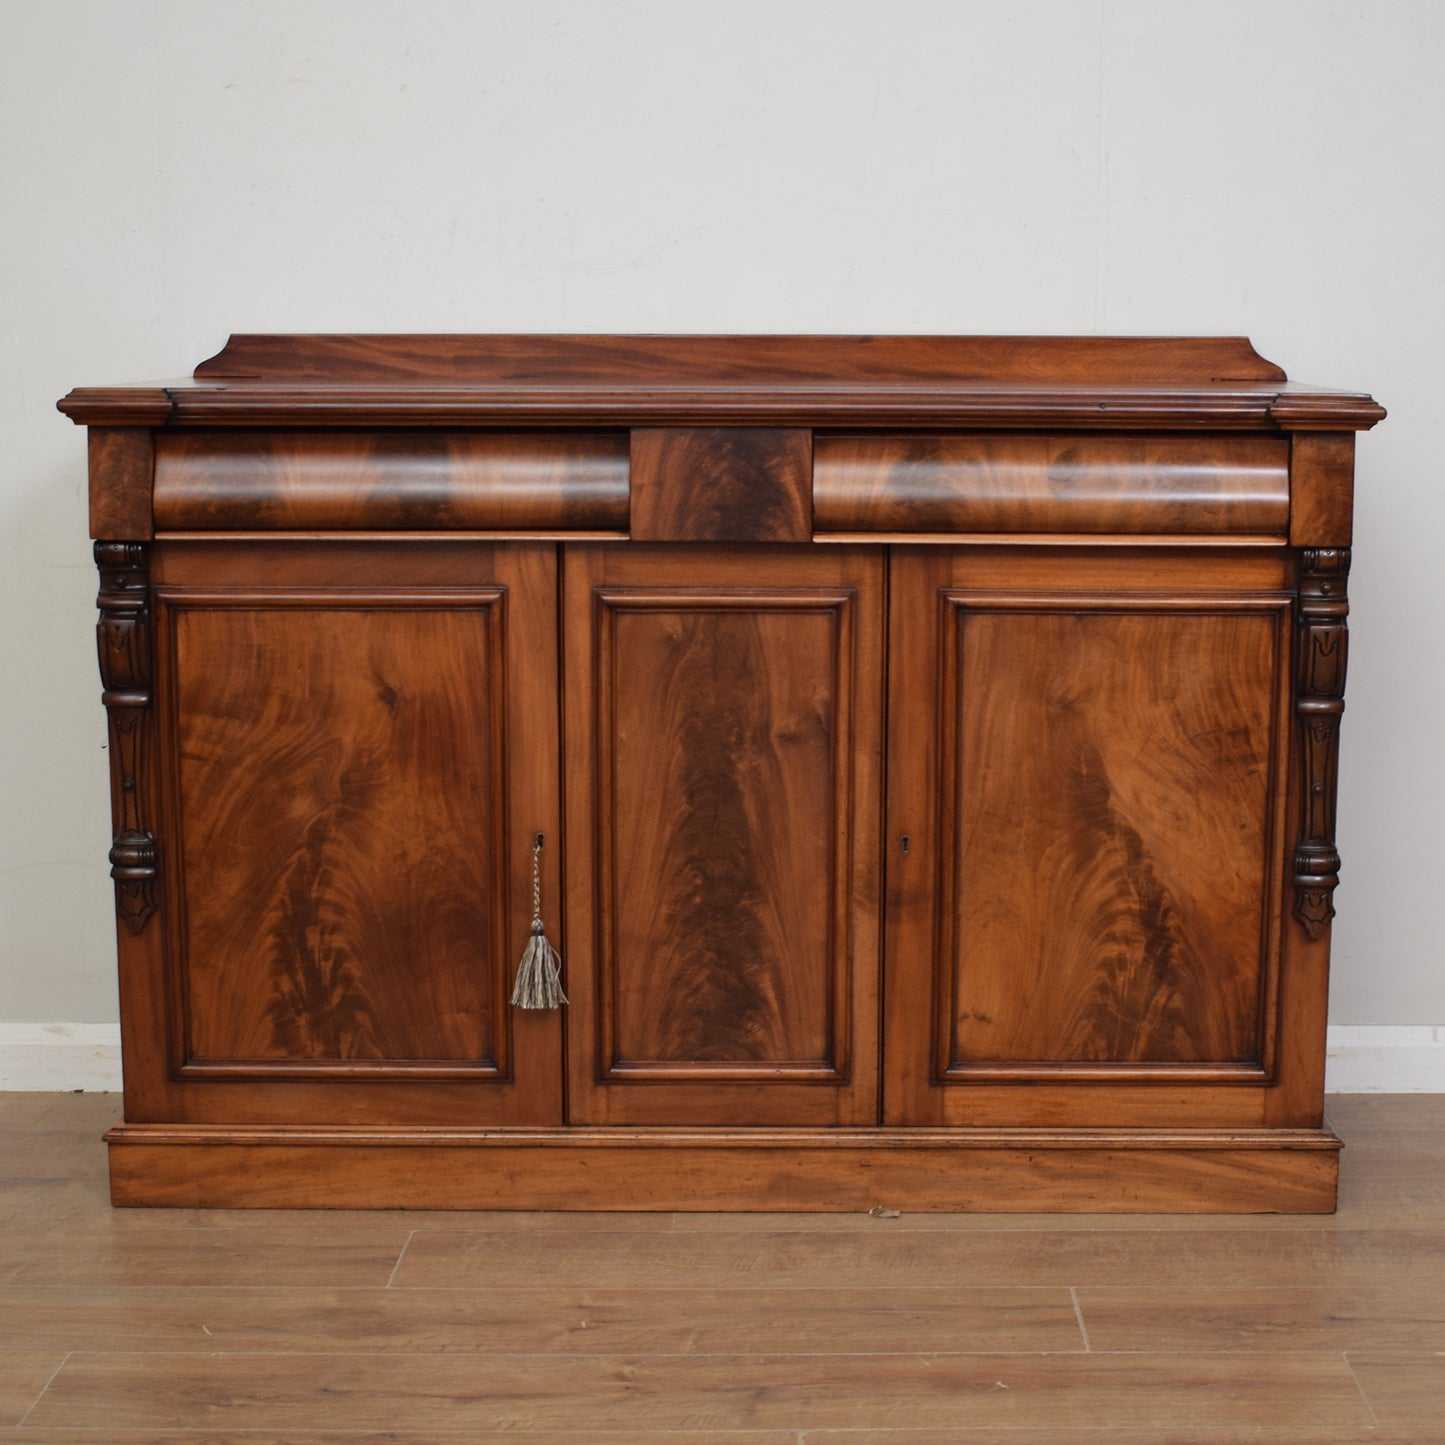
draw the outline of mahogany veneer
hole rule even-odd
[[[184,384],[73,391],[60,408],[87,426],[111,759],[126,1118],[109,1136],[116,1203],[489,1208],[1330,1210],[1339,1141],[1321,1122],[1329,927],[1339,870],[1333,797],[1344,674],[1354,435],[1385,414],[1368,396],[1292,384],[1240,338],[447,337],[236,337]],[[509,1002],[534,912],[534,856],[544,931],[560,947],[566,1004],[532,1011]]]

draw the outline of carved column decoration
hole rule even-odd
[[[1304,549],[1298,599],[1298,638],[1295,706],[1301,729],[1301,776],[1304,789],[1300,839],[1294,854],[1295,916],[1313,939],[1318,939],[1334,913],[1332,894],[1338,883],[1340,860],[1335,844],[1338,740],[1346,672],[1349,548]]]
[[[152,689],[152,676],[147,547],[137,542],[97,541],[93,552],[100,572],[98,646],[104,705],[108,710],[112,795],[113,841],[109,854],[119,917],[138,934],[156,908],[157,851],[155,837],[145,817],[144,770],[149,766]]]

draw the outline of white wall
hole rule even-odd
[[[1393,415],[1360,445],[1352,658],[1339,825],[1346,865],[1335,934],[1335,1023],[1445,1025],[1445,952],[1438,900],[1445,676],[1435,606],[1445,503],[1429,449],[1442,424],[1445,90],[1445,7],[1436,0],[1250,0],[1009,3],[992,0],[575,0],[283,0],[11,0],[0,19],[0,414],[5,662],[0,699],[0,1021],[109,1021],[115,1013],[104,736],[91,637],[95,584],[86,541],[84,437],[51,408],[69,387],[180,375],[236,330],[611,330],[1243,333],[1298,378],[1371,389]]]

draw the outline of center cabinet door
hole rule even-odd
[[[630,544],[570,547],[564,561],[569,1115],[573,1123],[665,1125],[858,1125],[878,1120],[879,869],[884,573],[877,548],[686,548]]]

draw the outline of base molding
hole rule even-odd
[[[1340,1140],[1329,1130],[1139,1130],[675,1131],[671,1130],[461,1131],[248,1128],[123,1124],[108,1133],[113,1203],[133,1206],[515,1210],[721,1211],[863,1211],[880,1206],[915,1212],[963,1211],[1052,1212],[1328,1213],[1335,1207]]]

